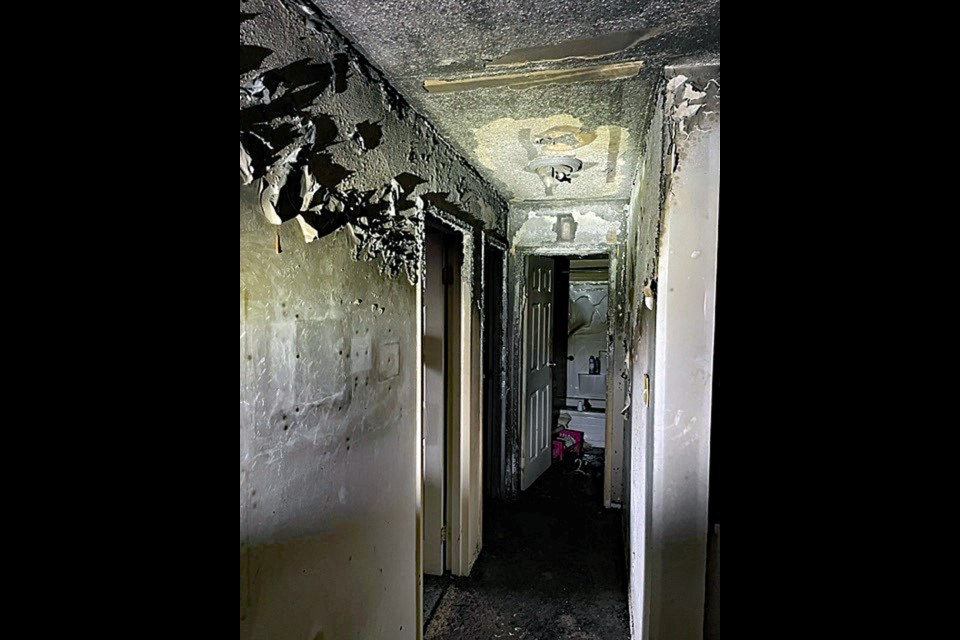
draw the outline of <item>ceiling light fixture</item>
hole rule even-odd
[[[584,165],[578,158],[561,156],[562,157],[540,157],[533,160],[527,165],[526,170],[537,174],[550,194],[553,188],[561,183],[569,183],[573,174],[579,172]]]

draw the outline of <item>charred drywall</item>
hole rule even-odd
[[[513,203],[509,216],[508,231],[512,253],[535,250],[542,254],[567,255],[584,255],[606,253],[620,242],[625,224],[625,201],[611,201],[555,203],[521,202]]]
[[[412,113],[397,93],[370,66],[353,54],[309,4],[290,0],[283,3],[242,3],[246,12],[241,20],[240,134],[241,185],[256,184],[262,213],[269,222],[278,225],[296,220],[308,243],[345,227],[354,245],[355,258],[378,262],[382,271],[394,276],[401,272],[414,281],[422,242],[422,211],[433,198],[468,213],[488,229],[502,231],[501,203],[488,188],[478,189],[482,181],[434,132],[426,121]],[[456,176],[439,176],[445,160],[460,170]]]
[[[505,231],[505,203],[320,16],[296,2],[241,1],[240,367],[240,638],[255,639],[416,638],[416,455],[417,351],[416,302],[424,213],[432,208],[447,207],[475,227],[499,236]]]

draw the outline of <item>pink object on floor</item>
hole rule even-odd
[[[560,439],[554,439],[552,445],[552,458],[555,460],[561,460],[562,462],[564,451],[564,441]]]
[[[584,433],[580,431],[565,429],[557,432],[557,436],[568,436],[574,439],[574,445],[570,448],[575,451],[578,456],[582,455],[583,449]]]
[[[572,429],[562,429],[556,433],[560,436],[570,436],[573,440],[573,446],[570,448],[576,451],[578,456],[583,455],[583,431],[575,431]]]

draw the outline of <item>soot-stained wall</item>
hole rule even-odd
[[[240,386],[240,636],[249,639],[415,638],[417,617],[416,512],[417,293],[424,212],[433,206],[502,235],[505,203],[322,19],[295,2],[241,1]]]

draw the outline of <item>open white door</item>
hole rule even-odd
[[[523,347],[523,400],[521,421],[522,431],[521,489],[526,491],[551,465],[551,454],[553,398],[553,368],[556,364],[553,360],[553,315],[554,263],[551,258],[531,256],[528,260],[526,289],[527,293],[527,303],[525,309]]]
[[[424,388],[423,431],[423,573],[430,575],[443,575],[445,568],[444,530],[445,524],[445,496],[446,398],[445,344],[446,326],[445,318],[447,304],[443,280],[444,250],[441,235],[428,231],[426,235],[426,272],[424,282],[423,384]]]

